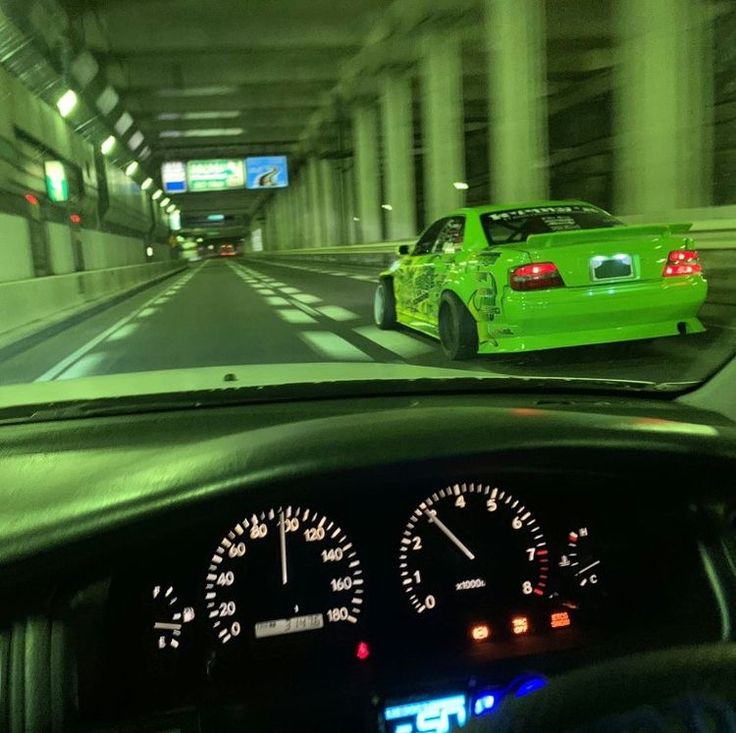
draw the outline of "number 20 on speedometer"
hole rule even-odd
[[[495,607],[515,608],[526,601],[545,596],[549,573],[549,551],[542,531],[534,516],[520,501],[500,488],[476,483],[457,483],[439,490],[420,503],[412,513],[404,529],[400,543],[399,564],[401,582],[413,609],[420,614],[429,614],[442,607],[466,608],[470,613]]]

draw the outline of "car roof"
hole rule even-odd
[[[451,214],[465,214],[472,213],[482,214],[492,212],[547,206],[552,206],[576,204],[582,204],[590,206],[596,206],[583,200],[575,199],[569,199],[567,200],[544,200],[517,202],[502,204],[490,204],[471,207],[464,207],[451,212]]]

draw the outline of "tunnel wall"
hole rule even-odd
[[[18,80],[0,67],[0,283],[142,264],[152,261],[172,260],[172,252],[165,243],[168,233],[164,215],[136,183],[102,156],[90,143],[74,132],[57,111],[38,98]],[[43,162],[48,160],[59,160],[64,163],[69,179],[70,202],[56,204],[47,198]],[[39,204],[30,204],[24,197],[28,194],[35,196]],[[81,225],[72,223],[71,215],[81,216]],[[153,246],[153,256],[146,256],[147,246]]]

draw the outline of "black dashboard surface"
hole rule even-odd
[[[297,721],[307,729],[375,731],[385,702],[510,684],[531,672],[548,675],[630,651],[729,638],[733,580],[730,569],[731,496],[717,477],[734,474],[734,427],[720,419],[663,402],[611,398],[501,397],[465,395],[315,401],[150,414],[2,427],[0,479],[6,501],[0,512],[0,589],[8,600],[1,619],[7,629],[27,617],[57,618],[67,632],[65,645],[78,691],[70,705],[78,724],[92,729],[164,716],[165,725],[219,729],[283,730]]]

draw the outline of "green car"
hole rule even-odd
[[[518,352],[695,333],[705,330],[697,316],[708,290],[692,240],[686,234],[691,224],[628,226],[602,209],[582,201],[551,201],[507,206],[488,206],[460,209],[433,223],[413,246],[401,245],[397,262],[381,274],[374,302],[374,321],[383,330],[402,324],[439,339],[449,359],[467,359],[479,354]]]

